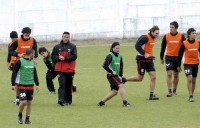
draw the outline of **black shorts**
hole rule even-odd
[[[184,64],[184,71],[186,75],[186,76],[191,75],[193,76],[191,77],[197,77],[198,69],[198,64],[191,64],[193,65],[188,64]]]
[[[34,90],[28,90],[20,89],[20,98],[19,96],[20,100],[21,101],[28,100],[32,101],[30,100],[33,100],[33,96]]]
[[[115,75],[116,76],[111,76],[107,75],[107,78],[110,84],[111,90],[113,90],[113,89],[118,91],[119,89],[119,85],[123,84],[121,78],[119,76]]]
[[[177,67],[177,63],[178,57],[172,56],[167,56],[165,57],[166,69],[167,71],[172,70],[176,72],[178,72]]]
[[[155,71],[153,60],[143,60],[137,59],[137,66],[138,74],[143,75],[145,75],[145,71],[150,72],[151,71]]]

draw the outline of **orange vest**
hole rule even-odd
[[[191,44],[192,43],[190,43],[186,40],[183,42],[184,44],[185,49],[184,54],[184,60],[183,58],[184,62],[182,63],[187,64],[199,64],[199,53],[198,55],[200,47],[199,45],[199,41],[197,40],[195,40],[195,42]]]
[[[166,34],[166,40],[167,44],[166,55],[171,56],[178,56],[178,53],[182,43],[182,34],[178,32],[179,33],[175,36],[173,36],[169,33]]]
[[[14,64],[16,62],[17,58],[15,56],[11,56],[10,64]],[[8,46],[9,47],[14,43],[11,41]]]
[[[148,37],[148,42],[144,45],[144,49],[145,53],[147,53],[151,55],[153,55],[153,48],[155,44],[156,40],[156,39],[153,38],[148,34],[145,35]]]
[[[17,50],[18,54],[25,54],[27,49],[30,48],[34,47],[33,46],[33,39],[31,36],[29,40],[25,41],[20,37],[18,39],[18,46]],[[20,57],[16,58],[19,59],[19,58]]]

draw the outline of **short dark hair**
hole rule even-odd
[[[31,29],[28,27],[24,27],[22,30],[23,35],[25,33],[31,34],[29,33],[31,33]]]
[[[70,35],[70,33],[65,31],[64,33],[63,31],[63,35],[66,34]]]
[[[154,32],[155,30],[159,30],[159,27],[155,25],[150,29],[149,30],[150,32]]]
[[[26,51],[26,55],[29,55],[34,53],[35,52],[32,48],[28,48]]]
[[[174,21],[169,24],[171,25],[175,25],[173,26],[177,29],[179,26],[177,22],[178,21]]]
[[[110,52],[113,52],[113,48],[118,45],[120,45],[120,43],[118,42],[113,42],[110,48]]]
[[[18,35],[16,31],[12,31],[10,34],[10,38],[18,38]]]
[[[46,52],[48,50],[44,47],[40,47],[38,51],[40,55],[42,52]]]
[[[187,36],[189,39],[189,36],[192,32],[197,31],[193,28],[189,28],[187,32]]]

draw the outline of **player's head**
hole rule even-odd
[[[45,58],[48,57],[48,50],[44,47],[40,47],[38,51],[40,55],[41,55]]]
[[[28,48],[26,51],[26,56],[30,58],[28,59],[33,59],[34,55],[35,55],[35,51],[31,48]]]
[[[67,43],[69,41],[70,37],[70,33],[68,32],[63,32],[62,39],[64,43]]]
[[[22,30],[23,37],[26,41],[27,40],[30,38],[31,30],[29,27],[24,27]]]
[[[10,34],[10,38],[13,39],[14,38],[18,38],[18,35],[16,31],[12,31]]]
[[[173,26],[174,26],[177,30],[179,26],[177,21],[174,21],[169,24]]]
[[[196,30],[193,28],[189,28],[187,32],[187,37],[190,39],[194,40],[196,36]]]
[[[110,52],[119,53],[120,51],[120,46],[119,42],[113,42],[110,48]]]
[[[151,34],[154,38],[157,38],[159,34],[159,27],[154,25],[150,30],[149,28],[149,30]]]
[[[170,23],[170,33],[175,34],[176,34],[177,30],[179,26],[177,22],[178,21],[174,21]]]

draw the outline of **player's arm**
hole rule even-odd
[[[120,67],[120,69],[119,76],[123,76],[123,60],[121,56]]]
[[[142,55],[146,54],[145,53],[144,49],[141,47],[148,42],[148,37],[146,35],[142,35],[137,41],[135,45],[136,50]]]
[[[34,68],[34,81],[37,87],[38,85],[39,87],[39,81],[36,68]]]
[[[18,60],[15,64],[13,68],[13,70],[11,78],[12,90],[14,90],[16,82],[15,84],[15,82],[17,75],[18,72],[20,68],[21,64],[20,60]]]
[[[77,59],[77,50],[76,45],[72,45],[73,47],[71,52],[70,50],[71,55],[70,56],[66,56],[65,59],[65,60],[69,62],[74,61]]]
[[[38,56],[37,46],[37,42],[33,37],[33,47],[32,47],[35,52],[34,58],[37,58]]]
[[[39,92],[39,81],[36,68],[34,68],[34,81],[36,85],[36,91]]]
[[[59,46],[57,45],[53,48],[52,53],[51,59],[52,57],[52,59],[55,63],[61,61],[59,58],[59,56],[58,52]]]
[[[18,57],[18,52],[16,52],[16,50],[18,46],[18,41],[17,41],[13,42],[13,43],[9,48],[9,53],[11,56],[15,56]]]
[[[177,62],[177,68],[179,72],[181,69],[181,63],[184,52],[185,48],[183,43],[180,48]]]
[[[186,40],[185,36],[182,34],[182,42]]]
[[[162,40],[161,46],[160,57],[161,61],[163,61],[165,49],[166,49],[167,42],[166,39],[166,35],[165,35]]]
[[[200,54],[200,40],[199,42],[199,56]]]
[[[104,62],[102,67],[108,72],[108,73],[113,74],[114,72],[110,66],[109,66],[112,61],[112,57],[109,53],[109,56],[108,54]]]

